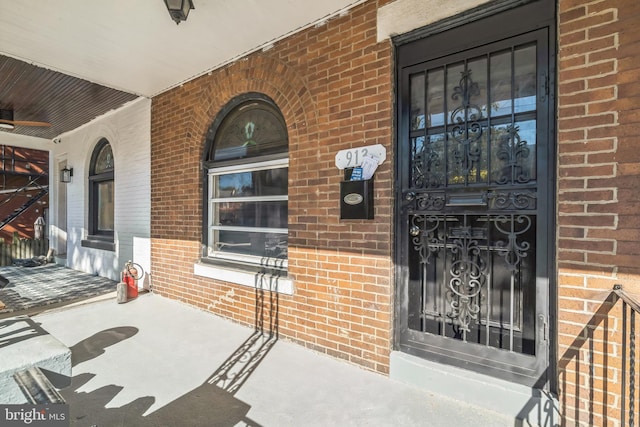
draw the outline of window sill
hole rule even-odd
[[[90,248],[110,251],[115,252],[115,243],[112,241],[93,239],[83,239],[80,246]]]
[[[273,275],[262,273],[249,272],[200,263],[194,263],[194,274],[198,276],[210,278],[245,286],[256,289],[271,291],[275,291],[282,294],[293,295],[294,290],[292,278],[278,277]]]

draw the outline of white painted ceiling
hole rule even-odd
[[[126,92],[149,97],[153,96],[231,61],[300,29],[317,23],[364,1],[362,0],[193,0],[195,9],[191,11],[186,22],[177,25],[171,20],[163,0],[0,0],[0,54]]]

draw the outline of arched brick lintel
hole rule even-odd
[[[199,83],[201,90],[200,97],[202,101],[193,113],[191,127],[201,135],[201,149],[204,149],[208,129],[222,108],[231,100],[237,96],[250,92],[257,92],[269,96],[276,104],[283,114],[289,133],[290,151],[295,151],[298,145],[315,127],[316,122],[314,102],[306,83],[293,68],[276,59],[265,56],[255,56],[244,60],[238,61],[226,67],[223,72],[217,72],[215,76],[204,76],[208,81]]]

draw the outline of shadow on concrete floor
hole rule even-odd
[[[156,402],[152,396],[139,398],[123,406],[115,408],[106,408],[108,404],[123,388],[115,385],[104,386],[88,393],[77,391],[95,376],[88,373],[73,376],[70,387],[61,391],[70,409],[70,426],[77,426],[187,426],[218,427],[242,425],[259,427],[259,424],[247,417],[251,406],[237,399],[234,395],[259,365],[277,341],[276,335],[266,335],[257,330],[243,343],[237,348],[203,384],[178,399],[146,416],[142,415]],[[73,366],[99,356],[105,352],[105,348],[135,335],[139,329],[132,327],[120,327],[101,331],[71,347]]]

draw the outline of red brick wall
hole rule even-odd
[[[246,58],[154,98],[152,109],[152,268],[155,291],[250,325],[256,323],[256,297],[267,305],[277,303],[279,333],[302,344],[382,372],[387,372],[392,329],[392,123],[393,111],[392,56],[390,42],[376,43],[376,1],[371,1],[319,27],[306,30]],[[640,145],[636,141],[640,132],[640,3],[635,0],[559,0],[558,55],[558,213],[557,220],[558,342],[560,401],[565,425],[616,425],[619,418],[620,348],[620,306],[604,302],[615,282],[634,292],[640,293],[638,282],[640,242],[640,191]],[[200,164],[206,131],[222,106],[235,96],[252,90],[272,97],[283,112],[289,130],[290,148],[289,231],[289,272],[295,283],[295,294],[271,300],[248,288],[193,276],[193,265],[200,256],[202,225],[202,173]],[[341,149],[379,143],[387,147],[388,157],[375,176],[376,204],[374,221],[339,221],[339,185],[341,174],[334,165],[334,154]]]
[[[357,7],[345,16],[330,19],[326,24],[305,30],[276,44],[273,48],[254,54],[154,98],[152,105],[152,221],[151,225],[153,286],[156,292],[250,325],[270,313],[270,303],[277,304],[279,334],[309,347],[381,372],[388,372],[388,357],[391,345],[392,307],[391,217],[392,213],[392,59],[390,42],[376,43],[376,0]],[[238,95],[251,91],[264,93],[274,100],[284,115],[289,133],[289,275],[294,279],[294,296],[259,295],[254,289],[195,276],[193,269],[201,254],[202,218],[202,178],[201,164],[206,132],[223,105]],[[387,160],[375,174],[375,220],[339,220],[339,186],[343,173],[335,167],[335,155],[340,149],[383,143],[387,150]],[[265,304],[265,310],[256,313],[256,298]]]
[[[559,0],[559,13],[558,206],[559,358],[560,400],[566,425],[618,425],[620,413],[621,353],[621,332],[620,304],[603,303],[615,283],[621,283],[629,292],[639,293],[640,215],[640,143],[640,26],[640,3],[636,0]]]

